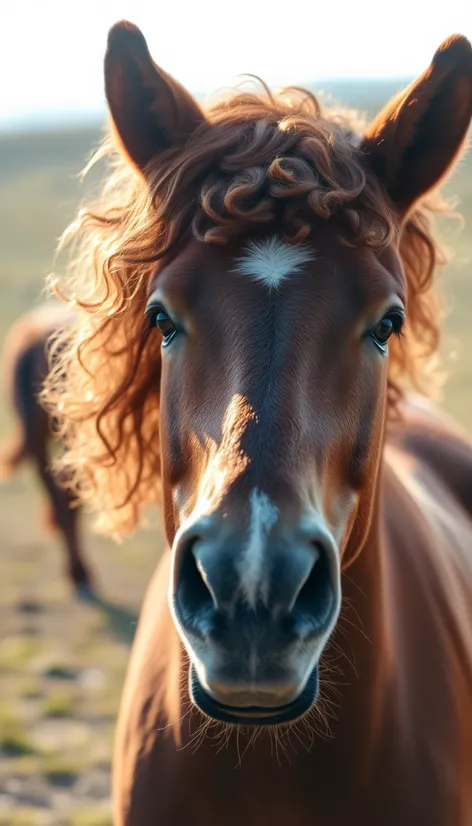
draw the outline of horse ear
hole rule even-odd
[[[166,149],[184,142],[205,118],[195,100],[175,80],[165,73],[153,62],[144,36],[137,27],[125,20],[115,24],[109,32],[104,67],[106,96],[113,124],[122,147],[133,164],[143,171],[152,159]]]
[[[367,130],[361,148],[369,160],[372,168],[385,187],[397,211],[402,215],[420,198],[441,181],[452,166],[465,140],[472,115],[472,46],[464,36],[455,35],[444,41],[436,52],[428,69],[404,91],[386,105]]]

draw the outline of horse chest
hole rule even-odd
[[[122,809],[127,811],[127,816],[115,822],[121,826],[206,826],[213,823],[228,826],[358,826],[443,826],[470,826],[470,816],[457,812],[457,802],[437,776],[433,767],[417,766],[416,771],[383,756],[368,778],[362,783],[356,775],[356,766],[353,758],[351,778],[343,766],[336,767],[329,758],[322,762],[309,754],[292,754],[288,761],[287,756],[263,753],[259,750],[244,754],[231,744],[218,753],[217,747],[205,743],[196,751],[189,745],[178,751],[170,741],[159,742],[135,768],[131,784],[132,794]]]

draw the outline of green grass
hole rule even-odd
[[[23,666],[35,656],[40,650],[42,646],[42,641],[34,637],[30,638],[23,636],[7,637],[0,642],[0,669],[12,669]]]
[[[93,807],[87,807],[71,813],[70,822],[70,826],[112,826],[112,820],[110,814]]]
[[[43,813],[32,807],[21,808],[7,813],[2,813],[0,810],[0,826],[43,826],[43,824],[47,823]]]
[[[7,702],[5,700],[0,707],[0,753],[9,757],[21,758],[27,756],[36,754],[37,750],[32,739],[25,722],[21,715],[15,712]]]
[[[75,708],[75,700],[70,694],[60,693],[51,693],[45,699],[43,707],[43,713],[46,717],[59,718],[69,717],[73,715]]]
[[[4,755],[8,757],[21,757],[36,753],[35,747],[31,744],[28,734],[22,730],[22,726],[19,724],[12,727],[7,727],[4,733],[0,734],[0,748]]]
[[[12,800],[11,811],[0,810],[0,826],[35,826],[44,822],[72,826],[111,826],[109,807],[109,772],[116,715],[139,606],[149,577],[164,544],[161,528],[141,533],[120,546],[84,531],[84,546],[97,571],[103,600],[97,605],[77,603],[62,575],[62,551],[57,539],[43,536],[40,530],[42,495],[27,468],[0,490],[0,682],[2,689],[0,708],[0,795]],[[85,193],[76,176],[99,136],[99,129],[82,131],[0,136],[0,220],[3,231],[0,264],[0,347],[11,321],[40,299],[45,275],[52,269],[55,243]],[[445,330],[443,353],[456,349],[443,406],[472,433],[472,359],[468,356],[472,349],[472,152],[447,187],[447,193],[457,196],[466,224],[460,234],[454,224],[441,228],[456,256],[442,276],[442,288],[450,309]],[[355,92],[348,84],[334,89],[349,102],[373,111],[393,88],[374,83],[362,86]],[[50,800],[47,810],[22,805],[27,795],[41,792]],[[4,404],[0,404],[0,439],[6,434],[11,418]],[[55,810],[58,793],[67,808]]]

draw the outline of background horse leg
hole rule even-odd
[[[17,355],[14,365],[11,386],[13,408],[17,416],[16,432],[4,448],[1,461],[5,475],[14,472],[23,460],[32,460],[49,501],[47,511],[47,524],[50,529],[55,528],[61,536],[67,555],[66,573],[78,592],[86,594],[90,589],[92,579],[90,571],[83,558],[78,535],[78,510],[71,507],[72,501],[70,492],[61,485],[59,479],[53,475],[50,466],[49,446],[51,442],[50,423],[49,417],[36,398],[47,369],[43,339],[29,346]]]
[[[49,500],[49,506],[46,512],[47,527],[51,530],[59,531],[67,554],[67,561],[66,574],[71,580],[75,588],[80,592],[87,592],[91,585],[92,579],[90,570],[84,561],[79,541],[79,508],[71,507],[72,499],[68,490],[62,487],[59,480],[54,476],[49,467],[46,458],[35,455],[35,459],[37,471]]]

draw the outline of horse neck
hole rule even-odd
[[[339,708],[339,715],[334,708],[334,716],[339,721],[333,725],[333,734],[347,754],[356,753],[358,762],[374,760],[379,739],[387,724],[393,722],[399,713],[399,700],[396,676],[399,665],[395,648],[392,607],[394,597],[392,593],[394,579],[392,569],[394,561],[391,557],[385,529],[384,509],[385,505],[384,465],[383,460],[378,478],[371,521],[364,547],[355,561],[342,575],[343,604],[337,627],[326,652],[328,682],[332,681],[340,696],[333,704]],[[333,676],[328,675],[333,663]]]

